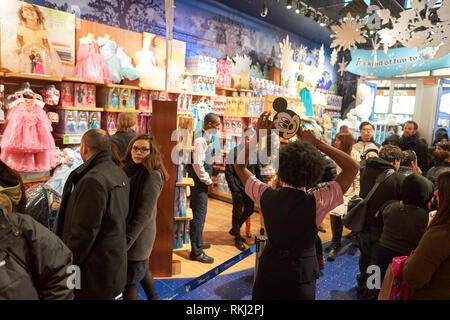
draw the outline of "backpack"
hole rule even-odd
[[[365,220],[367,213],[367,204],[370,199],[377,189],[377,187],[396,171],[392,169],[388,169],[378,176],[375,184],[372,188],[368,194],[364,199],[357,195],[353,196],[348,202],[347,212],[343,215],[342,220],[345,227],[355,232],[360,232],[364,228]]]

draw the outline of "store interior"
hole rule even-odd
[[[388,42],[366,25],[371,15],[367,10],[379,1],[293,1],[247,0],[237,1],[185,0],[167,1],[113,0],[109,2],[92,0],[69,1],[65,0],[27,1],[5,0],[0,3],[1,40],[0,101],[1,159],[21,174],[31,200],[36,189],[47,188],[48,215],[42,222],[50,227],[54,221],[64,183],[71,171],[82,164],[79,148],[82,135],[89,129],[102,128],[112,135],[116,132],[118,114],[125,112],[137,113],[138,121],[134,131],[154,135],[165,157],[164,162],[170,176],[159,198],[157,221],[158,234],[148,265],[156,279],[193,279],[238,254],[228,231],[231,225],[231,194],[224,176],[226,157],[240,141],[245,130],[254,127],[262,111],[273,111],[273,101],[278,97],[286,98],[289,109],[300,115],[302,127],[314,130],[331,143],[342,124],[347,125],[356,139],[359,135],[359,123],[367,120],[375,125],[375,140],[380,144],[397,128],[410,119],[420,124],[419,133],[430,145],[438,128],[450,128],[450,59],[448,39],[432,48],[430,42],[407,47],[433,50],[436,60],[429,56],[419,65],[402,65],[398,71],[373,63],[360,69],[350,66],[357,61],[355,49],[378,54],[378,62],[384,54],[406,48],[398,41]],[[180,157],[192,151],[192,135],[202,127],[204,116],[211,111],[221,117],[220,153],[216,158],[205,236],[216,248],[213,255],[217,258],[213,266],[205,266],[189,260],[189,223],[193,211],[188,207],[190,188],[194,184],[182,165],[173,163],[170,156],[176,148]],[[33,146],[34,136],[20,136],[25,147],[18,151],[9,132],[17,130],[14,112],[21,97],[27,101],[26,112],[32,113],[29,104],[34,101],[36,130],[47,130],[53,141],[37,142],[38,147]],[[25,4],[33,5],[45,17],[31,33],[18,14]],[[411,9],[411,1],[382,1],[391,15],[382,17],[396,23],[394,16]],[[228,275],[244,271],[250,274],[255,262],[252,256],[226,271]],[[247,246],[252,246],[260,224],[258,215],[253,214]],[[172,132],[184,128],[190,135],[183,142],[172,140]],[[434,7],[422,9],[438,13],[446,1],[434,1]],[[358,20],[363,24],[364,36],[355,24],[346,29],[339,27]],[[328,218],[323,224],[327,231],[322,240],[328,242],[330,235]],[[98,62],[94,67],[85,60],[95,55]],[[109,74],[93,69],[100,64]]]

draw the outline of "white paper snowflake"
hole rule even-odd
[[[346,69],[348,62],[345,61],[343,56],[341,62],[338,63],[339,67],[338,71],[340,74],[340,76],[343,76],[343,74],[346,70]]]
[[[320,49],[313,49],[311,53],[314,58],[315,58],[319,57],[320,51]]]
[[[337,26],[331,26],[331,29],[336,33],[329,36],[335,38],[330,46],[332,48],[337,47],[337,51],[344,50],[352,48],[350,47],[356,48],[356,43],[364,43],[367,41],[363,35],[367,32],[361,29],[366,25],[367,21],[363,20],[359,21],[359,16],[353,19],[350,12],[348,12],[345,23],[342,19],[339,20],[341,25]]]
[[[296,57],[296,61],[300,61],[299,62],[305,59],[306,56],[308,51],[307,47],[300,45],[300,47],[296,49],[296,53],[295,51]]]
[[[330,62],[331,66],[334,66],[336,64],[338,57],[338,51],[335,49],[333,49],[333,50],[330,57]]]

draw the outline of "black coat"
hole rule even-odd
[[[67,285],[70,281],[71,273],[68,267],[72,265],[72,253],[56,235],[28,215],[7,212],[4,207],[0,207],[0,265],[0,300],[34,300],[38,299],[45,300],[73,300],[73,290],[69,289]]]
[[[242,149],[241,145],[235,147],[231,153],[234,158],[233,164],[226,164],[225,169],[225,177],[229,188],[232,193],[240,193],[245,194],[245,186],[243,185],[234,168],[234,163],[236,161],[238,154]],[[257,164],[247,164],[247,168],[251,173],[255,174],[257,179],[263,182],[266,182],[266,180],[261,174],[262,169],[262,165],[257,158]]]
[[[111,136],[111,141],[117,146],[119,153],[122,158],[124,157],[128,146],[130,142],[136,135],[135,131],[131,130],[126,132],[121,131],[117,131],[114,135]]]
[[[402,150],[402,151],[409,150],[413,150],[416,154],[417,155],[418,165],[423,173],[426,173],[429,168],[430,160],[427,145],[424,144],[419,141],[417,136],[409,138],[404,138],[406,137],[402,136],[399,146]]]
[[[383,225],[382,217],[378,216],[378,218],[375,217],[375,213],[379,210],[384,203],[390,200],[401,200],[401,186],[405,176],[397,172],[395,172],[383,182],[380,185],[367,203],[367,213],[364,230],[370,227],[377,227],[381,233]],[[360,177],[360,197],[365,198],[375,184],[378,176],[388,169],[396,169],[393,165],[383,159],[376,157],[366,159],[366,166]]]
[[[437,179],[441,173],[448,171],[450,171],[450,163],[442,162],[441,163],[437,163],[436,165],[429,169],[426,175],[426,179],[427,177],[436,187],[437,181]]]
[[[111,161],[111,152],[105,150],[96,154],[70,174],[64,187],[61,204],[54,228],[56,233],[73,252],[74,263],[81,268],[81,290],[75,290],[75,299],[112,299],[121,293],[125,286],[127,265],[126,219],[129,208],[129,184],[127,175]]]

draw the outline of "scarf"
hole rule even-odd
[[[136,164],[129,157],[125,161],[125,165],[124,170],[127,175],[130,179],[130,192],[129,211],[126,222],[128,226],[135,213],[137,206],[137,201],[142,190],[143,186],[149,175],[149,173],[146,167],[140,163]]]
[[[402,150],[406,150],[405,149],[411,142],[415,142],[418,138],[417,133],[410,137],[405,137],[403,134],[402,136],[400,140],[400,141],[399,145]]]

